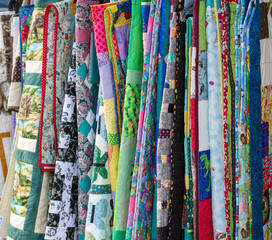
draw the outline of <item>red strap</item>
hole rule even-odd
[[[42,70],[41,95],[42,99],[41,106],[41,118],[40,125],[39,146],[39,167],[40,165],[42,169],[44,172],[44,168],[42,162],[42,146],[43,126],[44,104],[45,99],[46,87],[46,83],[47,57],[47,49],[48,43],[47,45],[48,25],[48,17],[51,7],[52,9],[53,7],[56,12],[56,17],[54,29],[54,55],[53,76],[53,119],[55,138],[55,147],[56,157],[58,154],[58,141],[57,136],[56,115],[56,63],[57,37],[59,20],[59,16],[58,11],[55,5],[51,4],[49,4],[46,9],[45,11],[44,20],[43,32],[43,36],[47,36],[43,38],[43,49]],[[50,169],[46,171],[54,171]]]

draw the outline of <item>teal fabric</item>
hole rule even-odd
[[[41,74],[37,73],[26,73],[25,76],[25,81],[27,85],[33,85],[40,86],[41,84]]]
[[[94,38],[94,34],[92,31],[91,40],[91,47],[90,68],[90,83],[97,84],[99,84],[100,80],[100,77],[98,67],[97,55],[95,45]]]
[[[47,5],[50,4],[58,2],[60,2],[60,0],[35,0],[35,7],[38,8],[38,7],[41,8],[46,8]]]

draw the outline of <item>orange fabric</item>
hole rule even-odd
[[[0,133],[0,156],[2,168],[4,177],[4,181],[6,181],[6,178],[8,170],[5,154],[4,149],[3,140],[1,139],[10,137],[10,133],[8,132],[4,132],[6,133]]]

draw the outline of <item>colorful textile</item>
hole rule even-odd
[[[15,167],[15,173],[13,195],[11,206],[10,224],[7,238],[17,240],[25,238],[30,239],[44,239],[44,235],[47,219],[47,210],[50,193],[50,183],[52,180],[52,175],[48,173],[42,173],[41,169],[38,165],[38,152],[39,140],[38,135],[41,107],[41,74],[42,70],[41,65],[42,55],[43,19],[46,5],[54,1],[36,1],[35,7],[31,21],[28,39],[26,72],[25,75],[25,81],[19,113],[19,125],[17,151]]]
[[[240,17],[241,1],[239,0],[237,6],[235,18],[235,60],[236,74],[235,79],[236,77],[235,94],[235,150],[236,148],[235,155],[235,167],[236,187],[235,185],[236,191],[236,199],[235,204],[236,214],[235,235],[236,238],[238,238],[239,216],[239,142],[238,129],[239,107],[239,101],[240,101],[239,97],[240,75],[240,62],[239,60],[241,56],[240,42],[239,41],[240,36],[239,25]]]
[[[0,143],[0,164],[1,168],[0,177],[0,198],[1,198],[4,185],[7,176],[10,159],[10,155],[12,143],[12,133],[11,114],[7,112],[8,108],[8,104],[9,90],[11,78],[10,76],[12,72],[12,54],[13,56],[12,48],[11,23],[13,12],[1,12],[0,15],[0,119],[1,123],[0,130],[0,134],[1,138]]]
[[[208,94],[209,108],[208,107],[209,123],[209,131],[210,153],[211,176],[212,198],[212,209],[214,232],[214,238],[218,239],[219,236],[223,236],[227,237],[226,232],[225,200],[224,199],[224,167],[223,148],[222,113],[221,79],[220,76],[220,67],[218,47],[220,39],[218,35],[217,30],[219,27],[213,15],[216,15],[215,10],[215,5],[213,1],[207,1],[206,12],[206,20],[207,24],[206,29],[207,41],[208,45],[207,50]],[[220,6],[219,1],[216,7]]]
[[[186,22],[186,54],[188,61],[186,61],[185,91],[184,115],[184,142],[185,164],[185,192],[184,209],[186,216],[184,220],[184,224],[185,238],[188,239],[193,239],[193,212],[194,208],[193,203],[193,190],[192,167],[191,143],[191,126],[190,128],[191,110],[190,92],[191,84],[191,73],[190,68],[191,70],[192,48],[192,18],[188,18]]]
[[[33,12],[34,6],[35,5],[28,5],[26,6],[22,6],[22,7],[19,12],[20,23],[21,39],[20,37],[21,45],[21,91],[23,90],[25,74],[26,66],[26,57],[27,41],[29,32],[30,24]]]
[[[15,13],[11,12],[1,12],[0,15],[0,34],[1,38],[0,51],[0,59],[1,57],[0,66],[0,85],[1,83],[0,92],[0,110],[4,110],[7,111],[8,109],[8,98],[12,72],[12,62],[13,48],[12,44],[11,27],[11,23],[12,15]]]
[[[8,108],[9,110],[13,110],[18,112],[20,103],[21,91],[21,70],[20,49],[20,44],[19,17],[14,17],[12,18],[11,29],[11,36],[13,40],[13,57],[12,55],[13,61],[12,71],[11,74],[12,74],[10,86],[9,90],[8,103]]]
[[[104,18],[105,20],[105,26],[107,42],[108,49],[112,67],[113,75],[113,84],[115,97],[116,107],[116,114],[117,118],[116,121],[117,125],[118,141],[120,144],[120,137],[122,133],[123,109],[124,105],[125,89],[126,67],[127,63],[128,52],[129,36],[129,32],[131,20],[131,1],[126,1],[115,6],[109,7],[105,10]]]
[[[172,170],[171,167],[171,142],[173,135],[172,136],[173,120],[173,106],[176,100],[175,97],[175,71],[176,41],[177,37],[176,32],[177,15],[175,7],[172,0],[171,10],[170,31],[169,48],[169,52],[167,60],[167,65],[163,95],[161,111],[160,116],[158,135],[156,173],[157,171],[157,239],[163,239],[167,238],[169,229],[168,228],[169,201],[170,199],[171,175]]]
[[[0,214],[2,218],[2,222],[0,230],[0,237],[7,238],[8,228],[10,223],[11,205],[12,197],[13,193],[14,173],[15,164],[16,160],[18,136],[18,127],[13,131],[13,143],[12,150],[5,152],[5,158],[8,162],[10,158],[10,165],[7,164],[9,170],[6,177],[6,181],[5,186],[1,189],[3,189],[3,194],[1,194],[0,210]],[[15,104],[18,111],[17,103],[19,107],[20,102],[21,92],[21,75],[20,79],[14,75],[13,76],[13,81],[19,81],[19,86],[16,86],[17,82],[14,82],[14,88],[18,87],[20,91],[16,95],[16,91],[12,93],[12,85],[10,89],[9,99],[12,98],[13,109]],[[1,125],[5,127],[5,131],[12,127],[9,125],[11,119],[8,113]],[[28,9],[28,7],[32,10],[29,11],[30,20],[32,14],[34,5],[29,6],[22,6],[22,10],[24,8]],[[1,140],[6,146],[8,137]],[[19,12],[19,18],[20,26],[21,22],[21,17],[23,16],[21,12]],[[14,74],[18,70],[14,66]],[[19,45],[21,48],[21,41],[19,38]],[[6,169],[5,168],[2,163],[2,169]],[[16,113],[15,120],[18,118]],[[20,74],[21,72],[19,69],[18,71]],[[15,121],[17,124],[18,125],[18,121]],[[7,147],[4,146],[5,150]],[[1,115],[6,115],[4,113]],[[9,151],[11,153],[9,156]],[[21,61],[18,62],[21,64]],[[7,123],[9,127],[6,125]],[[27,33],[28,36],[28,30]],[[10,130],[11,135],[11,129]],[[29,27],[29,22],[28,25]],[[17,59],[16,62],[17,64]]]
[[[140,187],[139,184],[138,178],[140,163],[140,159],[142,139],[142,134],[145,115],[146,100],[147,92],[147,87],[149,74],[150,54],[151,53],[152,37],[153,26],[155,11],[155,1],[151,1],[150,11],[148,24],[147,29],[147,34],[144,52],[143,72],[142,79],[141,94],[141,98],[138,129],[137,140],[137,145],[134,166],[132,178],[132,182],[130,196],[130,201],[128,217],[126,236],[126,239],[132,239],[133,235],[134,227],[138,225],[136,223],[137,219],[135,215],[136,209],[136,202],[137,192]]]
[[[228,40],[227,42],[228,34],[227,24],[228,22],[226,8],[227,3],[223,0],[221,3],[221,12],[222,34],[222,47],[221,60],[222,64],[221,75],[221,84],[223,88],[222,96],[223,95],[222,101],[223,101],[222,105],[223,113],[222,111],[223,121],[223,144],[224,166],[224,185],[225,185],[224,189],[225,205],[226,223],[226,227],[227,239],[231,240],[230,239],[230,229],[231,225],[230,212],[230,197],[229,193],[231,192],[231,185],[230,178],[231,180],[230,169],[229,146],[230,138],[229,140],[228,133],[229,128],[228,121],[228,82],[229,78],[228,73]],[[220,47],[221,49],[221,44]]]
[[[91,166],[93,161],[96,127],[96,122],[95,120],[97,103],[99,76],[95,73],[97,73],[98,66],[96,61],[92,61],[89,67],[89,59],[96,58],[93,54],[93,47],[91,39],[93,31],[92,17],[91,12],[91,5],[97,4],[99,1],[92,1],[78,0],[76,8],[76,25],[75,29],[76,43],[76,88],[77,114],[78,136],[78,172],[79,178],[78,195],[79,193],[78,202],[78,228],[79,226],[78,236],[80,239],[84,239],[85,225],[87,214],[88,198],[88,194],[91,184]],[[88,68],[92,66],[92,71]]]
[[[96,239],[111,239],[112,233],[113,204],[111,193],[111,188],[109,170],[109,161],[107,140],[107,134],[105,120],[104,104],[103,103],[102,88],[100,85],[99,94],[97,120],[98,124],[97,128],[95,144],[94,157],[92,171],[92,182],[89,197],[88,210],[86,224],[85,236],[85,240]]]
[[[117,3],[110,3],[108,4],[104,4],[92,6],[92,12],[94,28],[95,39],[95,43],[97,54],[98,63],[99,71],[101,82],[103,99],[105,118],[105,122],[107,131],[108,145],[109,167],[110,174],[111,190],[113,201],[115,201],[115,197],[117,178],[118,171],[119,151],[118,126],[116,121],[117,117],[117,108],[115,100],[115,94],[113,82],[113,78],[107,45],[106,35],[105,30],[104,13],[106,8],[111,6],[115,6]]]
[[[48,212],[48,220],[45,235],[45,239],[62,239],[73,240],[77,238],[77,221],[78,209],[77,210],[78,193],[77,150],[78,144],[76,116],[76,76],[75,67],[76,69],[75,43],[74,43],[69,71],[65,96],[59,131],[58,151],[58,155],[56,159],[56,163],[53,183],[52,188],[52,195],[50,200],[50,204]],[[58,10],[61,5],[68,7],[67,12],[70,16],[71,12],[71,1],[67,2],[61,2],[61,4],[54,4]]]
[[[44,24],[44,33],[46,37],[43,38],[43,50],[44,52],[42,64],[43,68],[42,71],[41,112],[40,131],[39,140],[40,144],[39,149],[39,165],[44,172],[54,172],[56,158],[58,154],[58,137],[62,111],[65,94],[65,87],[68,74],[70,59],[71,59],[72,37],[72,28],[71,24],[72,20],[72,4],[70,0],[59,4],[49,5],[46,10]]]
[[[198,81],[198,114],[199,118],[198,125],[199,132],[198,137],[199,144],[198,148],[199,154],[198,163],[199,173],[199,217],[198,221],[199,227],[199,240],[209,240],[213,239],[213,231],[212,208],[211,181],[210,153],[210,149],[208,127],[209,126],[208,119],[209,119],[208,112],[208,92],[207,69],[207,51],[206,28],[206,21],[205,17],[206,13],[206,1],[200,1],[199,6],[199,48]]]
[[[126,84],[127,64],[128,58],[129,40],[129,36],[131,21],[131,1],[126,1],[124,2],[110,7],[106,9],[105,14],[105,24],[107,36],[108,47],[113,67],[114,76],[114,80],[113,84],[115,97],[116,107],[116,111],[117,120],[116,118],[117,127],[119,148],[118,149],[120,155],[120,139],[122,132],[123,117],[124,119],[126,115],[123,115],[124,107],[125,90]],[[115,207],[115,219],[118,219],[121,223],[127,216],[128,205],[126,210],[122,201],[124,201],[124,197],[122,192],[124,191],[123,187],[119,188],[120,185],[130,183],[126,176],[131,172],[131,170],[127,170],[127,166],[120,163],[118,166],[118,178],[116,184],[116,188]],[[123,228],[125,230],[125,223]],[[127,214],[123,214],[124,211]],[[120,188],[120,192],[118,192]]]
[[[250,137],[250,125],[248,125],[249,121],[246,120],[249,119],[249,106],[247,106],[248,93],[247,88],[247,71],[246,73],[247,65],[247,58],[246,54],[247,50],[246,38],[247,30],[250,26],[250,22],[249,22],[252,12],[252,8],[249,6],[246,14],[243,21],[243,26],[241,29],[241,67],[240,74],[241,72],[240,97],[240,103],[239,110],[240,114],[239,119],[239,127],[238,131],[239,135],[239,195],[239,218],[238,233],[238,237],[247,239],[249,239],[253,236],[250,237],[250,216],[249,201],[250,183],[249,185],[250,177],[250,155],[249,151]],[[241,3],[242,10],[243,8],[243,0]]]
[[[169,207],[169,239],[173,240],[181,237],[179,236],[184,236],[184,229],[178,226],[183,225],[184,204],[184,200],[185,180],[184,182],[185,173],[184,148],[180,147],[184,145],[184,107],[185,93],[186,55],[185,46],[186,24],[183,20],[182,16],[182,12],[187,2],[181,2],[178,4],[176,4],[176,10],[178,18],[177,21],[177,38],[176,57],[175,78],[176,84],[175,95],[176,101],[174,107],[174,115],[173,128],[172,149],[171,163],[172,167],[172,178],[170,194],[170,199],[171,203]]]
[[[235,145],[235,77],[236,73],[235,64],[235,41],[232,40],[236,38],[234,38],[235,18],[237,4],[235,2],[231,3],[226,3],[227,26],[228,34],[227,38],[228,46],[228,73],[229,77],[228,86],[229,91],[228,92],[228,108],[230,109],[228,112],[228,122],[230,131],[229,138],[229,162],[230,164],[229,173],[231,192],[229,192],[230,208],[230,233],[231,239],[235,238],[236,214],[236,188],[235,163],[236,159],[235,156],[236,152]]]
[[[137,140],[137,133],[139,116],[140,104],[143,60],[143,46],[142,35],[143,31],[142,27],[141,6],[142,0],[132,0],[132,15],[130,33],[130,41],[129,45],[127,71],[125,96],[123,121],[121,143],[120,147],[119,166],[115,207],[114,225],[113,232],[113,240],[121,239],[125,239],[128,215],[129,207],[129,201],[131,181],[132,172],[135,156]],[[134,52],[134,49],[138,49],[139,51]]]
[[[156,102],[157,70],[158,59],[159,39],[159,29],[161,18],[161,0],[155,1],[151,1],[151,7],[149,21],[152,21],[152,24],[149,24],[148,28],[153,27],[153,29],[147,33],[152,33],[152,37],[150,43],[150,54],[147,50],[147,64],[144,68],[149,68],[147,75],[144,74],[144,80],[147,76],[146,96],[146,105],[143,122],[141,138],[141,142],[139,158],[139,167],[137,179],[137,183],[135,205],[135,210],[133,222],[132,239],[141,238],[148,239],[152,238],[151,232],[152,226],[153,191],[154,189],[155,161],[155,146],[156,124],[156,105],[151,103]],[[154,6],[154,14],[151,12]],[[143,86],[145,83],[143,80]]]
[[[198,240],[199,232],[197,226],[198,225],[199,211],[199,187],[198,180],[199,174],[198,159],[199,155],[198,148],[198,93],[198,77],[198,68],[197,66],[199,58],[199,0],[195,0],[193,7],[193,18],[192,41],[192,62],[190,72],[191,70],[191,87],[190,91],[191,99],[191,143],[192,165],[193,191],[194,215],[193,222],[194,220],[194,238]]]

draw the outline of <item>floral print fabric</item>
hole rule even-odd
[[[62,4],[49,5],[46,10],[44,25],[47,38],[43,37],[43,44],[47,54],[43,56],[42,88],[41,119],[39,157],[39,164],[43,171],[53,172],[58,151],[57,150],[57,145],[61,115],[65,92],[65,83],[67,78],[69,67],[68,67],[71,56],[71,44],[72,34],[71,17],[72,13],[70,1],[67,1]],[[65,25],[61,24],[63,21]]]
[[[76,39],[76,76],[77,114],[78,136],[78,166],[79,182],[78,191],[79,195],[78,200],[78,225],[79,229],[78,233],[78,237],[84,238],[85,224],[87,215],[88,197],[88,192],[90,188],[91,180],[91,168],[93,161],[96,127],[96,122],[95,120],[97,103],[99,78],[95,77],[90,80],[89,65],[89,60],[92,55],[91,39],[93,36],[93,27],[91,11],[91,5],[97,4],[97,1],[86,1],[82,0],[77,2],[76,9],[76,21],[75,19],[76,27],[75,31]],[[97,64],[94,64],[93,69],[97,71]]]

